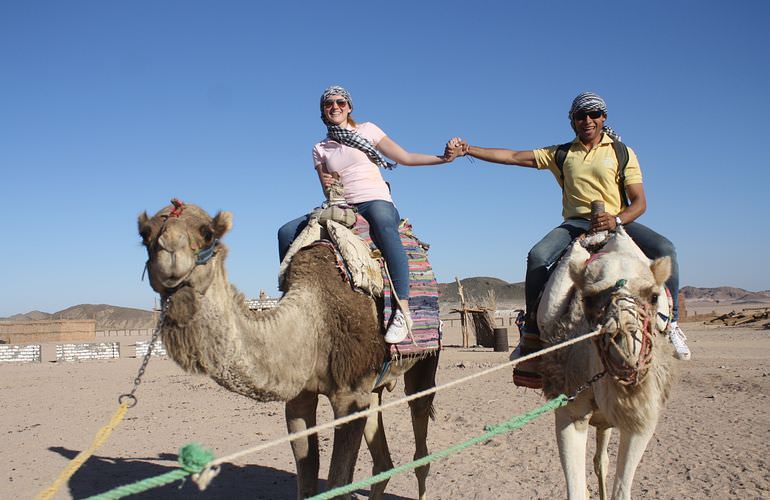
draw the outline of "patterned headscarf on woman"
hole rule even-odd
[[[573,101],[568,115],[571,125],[573,122],[573,118],[574,114],[580,111],[590,112],[591,111],[601,111],[606,117],[607,113],[607,107],[605,101],[597,94],[590,92],[583,92],[576,97]],[[621,142],[621,137],[611,128],[606,123],[603,127],[602,131],[608,134],[614,141]]]
[[[327,137],[341,144],[358,149],[366,154],[373,163],[382,168],[388,169],[392,169],[396,167],[395,163],[388,162],[385,158],[374,146],[370,141],[356,132],[331,123],[326,118],[324,112],[324,103],[331,95],[339,95],[347,101],[351,111],[353,110],[352,98],[346,89],[340,86],[335,85],[327,88],[323,93],[320,100],[321,119],[327,127]]]

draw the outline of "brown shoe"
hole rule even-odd
[[[521,370],[519,367],[514,367],[513,376],[513,382],[518,387],[523,387],[533,389],[543,389],[543,383],[542,376],[538,373]]]
[[[515,366],[513,372],[513,381],[516,386],[534,389],[543,389],[543,383],[542,378],[539,372],[539,359],[535,358],[524,362]],[[513,360],[533,353],[539,351],[542,347],[541,341],[537,335],[523,333],[519,344],[509,358]]]

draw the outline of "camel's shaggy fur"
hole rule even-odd
[[[387,346],[383,340],[381,304],[351,289],[339,273],[333,251],[324,245],[297,252],[288,271],[287,291],[276,309],[260,312],[249,310],[241,293],[228,282],[224,264],[228,249],[219,241],[232,226],[232,215],[224,211],[212,218],[195,205],[186,205],[177,216],[173,206],[166,207],[151,218],[144,212],[139,218],[139,231],[149,255],[147,267],[151,284],[167,305],[160,331],[169,356],[187,371],[206,374],[227,389],[259,401],[286,400],[286,420],[290,432],[297,432],[314,425],[318,394],[327,395],[337,418],[364,409],[371,404],[379,404],[383,387],[392,386],[403,373],[408,394],[434,387],[438,356],[395,364],[372,394],[378,371],[387,355]],[[373,457],[375,474],[392,467],[380,416],[375,415],[366,422],[358,420],[336,428],[328,485],[332,487],[351,483],[361,437],[365,436]],[[318,438],[312,437],[292,441],[298,472],[298,496],[314,496],[318,490]],[[427,423],[432,411],[432,395],[410,402],[418,457],[427,455]],[[197,253],[216,244],[216,254],[205,263],[196,263]],[[426,466],[417,470],[420,498],[425,497]],[[387,480],[372,487],[372,497],[382,496]]]
[[[646,376],[636,385],[623,385],[608,374],[593,384],[565,407],[556,411],[557,435],[570,498],[581,498],[586,494],[584,473],[585,435],[588,423],[597,427],[597,452],[595,463],[602,498],[606,497],[607,444],[611,427],[618,427],[621,437],[617,474],[612,498],[629,498],[634,471],[668,398],[672,381],[671,362],[671,348],[654,317],[650,317],[654,339],[652,359]],[[670,259],[664,258],[651,262],[628,245],[634,245],[621,228],[609,252],[587,263],[581,250],[572,248],[551,278],[568,280],[572,285],[557,287],[560,299],[547,303],[550,317],[540,316],[541,336],[547,343],[553,344],[591,332],[598,326],[604,325],[608,332],[633,332],[630,336],[617,335],[626,354],[632,357],[640,351],[638,331],[644,326],[634,319],[616,317],[610,305],[613,293],[621,293],[633,298],[639,310],[646,309],[648,315],[654,316],[659,294],[670,273]],[[540,368],[544,378],[544,392],[550,398],[562,394],[572,395],[593,376],[605,369],[594,341],[588,340],[557,351],[541,359]]]

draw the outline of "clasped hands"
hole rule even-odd
[[[449,162],[453,161],[456,157],[461,156],[465,156],[468,152],[469,144],[465,141],[458,137],[455,137],[446,142],[443,158],[445,161]]]

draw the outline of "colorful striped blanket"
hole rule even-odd
[[[409,262],[410,290],[409,305],[413,322],[412,332],[414,341],[409,336],[402,343],[391,345],[391,355],[396,357],[431,354],[440,350],[442,338],[440,327],[438,297],[438,285],[427,257],[427,245],[420,241],[414,234],[410,223],[405,219],[400,222],[399,231]],[[384,314],[385,328],[393,312],[391,287],[384,270],[384,265],[380,259],[385,282],[384,293]],[[369,224],[359,214],[353,232],[364,240],[372,250],[377,249],[369,234]]]

